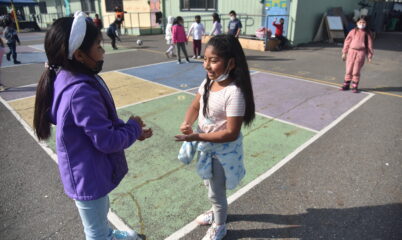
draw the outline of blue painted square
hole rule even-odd
[[[21,64],[22,64],[43,63],[47,61],[47,58],[45,53],[43,52],[37,52],[23,53],[19,53],[17,50],[17,60],[21,62]],[[4,54],[1,67],[12,66],[14,66],[13,60],[11,55],[11,61],[8,61],[6,58],[6,54]],[[8,52],[8,49],[5,51]]]
[[[169,62],[152,65],[148,66],[131,68],[129,69],[121,70],[121,72],[137,77],[141,78],[161,84],[178,89],[183,90],[187,90],[192,88],[199,87],[202,82],[206,77],[206,73],[202,66],[202,62],[194,61],[195,62],[178,64],[175,62]]]

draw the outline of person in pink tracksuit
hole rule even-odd
[[[373,41],[370,30],[366,28],[367,23],[366,19],[363,17],[357,21],[357,27],[349,32],[345,40],[343,49],[342,54],[342,58],[345,62],[346,59],[346,71],[344,83],[341,90],[349,90],[351,82],[352,80],[352,91],[357,94],[358,90],[358,87],[360,79],[360,73],[365,61],[366,56],[368,57],[368,61],[371,62],[373,55]]]

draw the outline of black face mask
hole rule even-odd
[[[96,64],[95,68],[92,69],[86,66],[87,69],[93,74],[97,74],[101,71],[102,71],[104,60],[95,61],[94,59],[87,55],[88,58],[92,60]]]

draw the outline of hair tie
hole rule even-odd
[[[69,43],[68,59],[72,60],[73,56],[73,53],[81,46],[85,36],[86,30],[86,20],[87,16],[84,12],[80,11],[76,11],[74,15],[74,18],[70,32]]]
[[[56,65],[49,65],[49,63],[47,62],[45,62],[45,68],[50,70],[51,71],[55,70],[59,67]]]

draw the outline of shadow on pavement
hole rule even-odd
[[[258,222],[276,224],[280,226],[274,228],[238,230],[229,230],[226,239],[249,239],[286,238],[309,239],[371,239],[398,240],[402,239],[402,204],[389,204],[387,205],[372,206],[340,209],[307,209],[307,213],[295,215],[258,214],[252,215],[228,215],[228,222]]]

